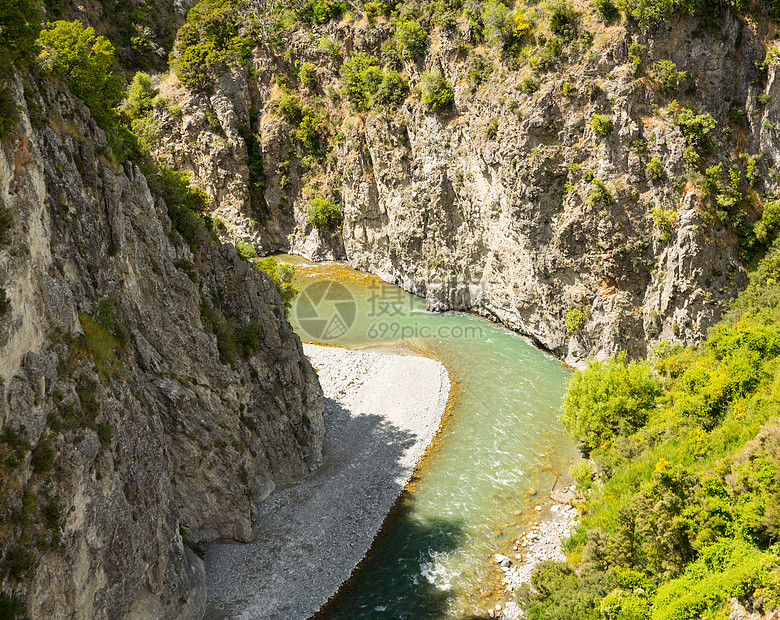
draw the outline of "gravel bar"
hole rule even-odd
[[[446,370],[439,362],[426,358],[402,354],[359,351],[305,344],[304,351],[318,371],[325,397],[326,438],[323,450],[323,464],[305,482],[274,493],[259,503],[253,542],[242,544],[211,543],[206,549],[205,558],[208,605],[205,620],[240,619],[305,619],[316,613],[348,578],[368,550],[387,515],[437,431],[447,403],[450,385]]]

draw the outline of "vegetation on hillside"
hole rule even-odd
[[[569,563],[546,563],[518,595],[532,619],[726,619],[729,599],[739,599],[747,608],[766,613],[780,607],[780,243],[776,243],[751,276],[750,284],[703,345],[687,348],[659,346],[650,361],[628,362],[623,358],[591,364],[573,378],[566,395],[562,420],[567,429],[584,443],[597,472],[596,477],[579,462],[574,473],[583,487],[583,523],[568,544]]]

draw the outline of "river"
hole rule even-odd
[[[300,291],[293,303],[289,318],[302,340],[359,348],[398,348],[438,359],[448,368],[454,387],[444,424],[407,490],[374,543],[368,557],[333,601],[317,617],[322,620],[387,619],[458,619],[479,617],[500,592],[500,571],[489,562],[495,552],[511,554],[511,538],[519,535],[535,514],[535,505],[545,500],[560,474],[564,475],[577,451],[557,420],[569,372],[558,359],[538,349],[517,334],[480,317],[461,312],[427,313],[423,300],[341,263],[310,263],[297,257],[283,255],[276,258],[296,264],[296,284]]]

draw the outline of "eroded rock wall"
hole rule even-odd
[[[194,253],[172,229],[165,203],[151,194],[143,173],[132,163],[117,164],[103,134],[82,104],[52,83],[18,83],[14,87],[22,116],[18,131],[3,142],[0,158],[0,199],[10,217],[10,230],[0,248],[0,285],[10,303],[0,319],[0,449],[2,453],[0,507],[3,537],[2,593],[20,599],[31,618],[198,618],[204,611],[205,590],[202,561],[186,546],[217,538],[248,540],[257,502],[279,485],[298,481],[320,462],[323,436],[322,393],[315,375],[285,317],[279,294],[266,276],[236,255],[234,248],[207,243]],[[255,321],[261,328],[252,354],[222,360],[213,331],[202,315],[210,306],[240,325]]]
[[[676,119],[680,105],[693,105],[719,122],[712,135],[715,148],[708,162],[744,169],[746,160],[738,155],[758,156],[759,183],[747,193],[776,189],[771,171],[777,160],[777,57],[771,61],[766,81],[755,64],[764,60],[768,23],[739,19],[724,10],[715,29],[683,16],[647,33],[585,23],[597,36],[588,52],[557,60],[553,70],[540,75],[538,91],[528,87],[529,67],[510,68],[486,46],[473,48],[495,66],[486,83],[476,86],[468,77],[469,58],[455,35],[435,31],[425,58],[402,66],[413,93],[398,110],[354,114],[340,89],[339,67],[350,52],[365,51],[378,56],[391,27],[380,19],[374,26],[358,19],[291,32],[282,50],[266,46],[256,48],[247,66],[222,77],[211,96],[190,94],[171,76],[161,90],[182,116],[160,113],[160,155],[189,171],[217,202],[223,237],[254,243],[261,251],[289,250],[317,259],[344,255],[353,266],[382,276],[427,299],[430,309],[468,309],[498,319],[577,366],[589,356],[608,357],[622,350],[638,357],[660,340],[683,343],[699,342],[746,280],[736,229],[717,216],[701,184],[687,181],[686,140]],[[331,153],[314,178],[296,155],[291,129],[276,109],[282,83],[325,110],[331,124]],[[321,233],[307,224],[306,213],[312,192],[339,187],[344,220],[338,234]],[[454,107],[446,114],[431,113],[419,100],[419,76],[430,69],[439,69],[454,87]],[[263,191],[252,198],[246,141],[236,127],[256,134],[263,172]],[[654,75],[658,60],[672,60],[688,77],[676,92],[662,92]],[[295,70],[304,61],[315,65],[317,86],[308,90],[296,81]],[[594,113],[609,116],[613,128],[603,137],[589,125]],[[661,175],[651,178],[646,167],[653,157],[661,161]],[[628,50],[632,42],[640,44],[638,74]],[[744,122],[738,126],[729,117],[733,107],[744,109]],[[609,192],[606,201],[594,193],[594,179]],[[655,210],[673,214],[667,229]],[[321,40],[336,41],[336,53],[326,51]],[[770,95],[762,107],[758,95]]]

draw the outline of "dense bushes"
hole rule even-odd
[[[571,564],[545,564],[532,583],[534,589],[523,588],[518,597],[533,618],[626,618],[687,620],[724,617],[727,601],[734,596],[763,614],[780,605],[780,400],[776,379],[780,353],[780,247],[774,246],[752,275],[750,284],[703,346],[687,348],[660,347],[653,362],[597,361],[573,377],[565,399],[563,421],[569,431],[593,447],[589,466],[598,470],[597,482],[592,482],[586,463],[579,462],[575,472],[585,487],[583,524],[569,544]],[[632,370],[639,378],[629,380]]]
[[[35,3],[31,0],[6,0],[0,7],[0,140],[8,135],[18,123],[18,114],[11,91],[5,84],[15,69],[23,70],[33,63],[38,51],[36,40],[41,28],[40,14]]]
[[[625,14],[641,28],[649,28],[657,26],[671,18],[677,9],[683,11],[690,15],[699,19],[704,27],[711,27],[717,25],[719,12],[733,8],[740,12],[748,9],[748,3],[744,0],[618,0],[618,5]],[[770,19],[777,19],[780,15],[776,8],[777,3],[773,0],[770,9]]]
[[[620,17],[620,13],[613,0],[591,0],[591,6],[593,10],[599,17],[603,23],[610,24],[615,21]]]
[[[290,136],[299,143],[304,150],[316,158],[322,159],[325,155],[324,143],[327,125],[323,112],[303,103],[298,95],[286,90],[274,104],[276,109],[285,120],[293,127]],[[256,179],[260,180],[261,172],[261,162],[256,160],[254,169],[250,169]],[[256,138],[249,132],[247,147],[254,147],[256,155]]]
[[[209,327],[216,337],[218,350],[221,360],[225,363],[233,363],[238,355],[245,359],[252,355],[260,346],[262,339],[262,325],[256,321],[250,321],[243,323],[232,316],[223,314],[215,305],[204,302],[200,306],[201,317],[205,325]]]
[[[605,115],[594,113],[591,118],[590,125],[596,134],[600,136],[607,136],[612,130],[613,126],[611,118]]]
[[[342,91],[356,111],[365,111],[371,109],[383,109],[398,105],[403,102],[408,93],[408,86],[399,73],[390,69],[383,71],[380,67],[378,59],[365,53],[354,53],[341,67]]]
[[[618,6],[625,15],[635,21],[639,26],[644,28],[657,25],[671,16],[674,9],[674,0],[618,0]]]
[[[550,29],[553,33],[565,39],[574,39],[577,35],[579,30],[580,14],[565,0],[556,0],[552,3],[549,23]]]
[[[322,24],[326,23],[331,20],[338,17],[347,11],[347,4],[342,0],[308,0],[300,5],[299,16],[302,20],[309,23]]]
[[[382,80],[372,98],[372,106],[379,110],[392,108],[402,104],[409,92],[408,86],[399,73],[393,70],[386,70]]]
[[[697,111],[688,107],[680,109],[677,120],[689,146],[705,151],[711,149],[710,136],[711,132],[717,125],[717,121],[708,113],[697,113]]]
[[[679,71],[675,63],[669,60],[660,60],[655,63],[654,77],[658,80],[662,91],[669,93],[673,92],[682,86],[687,77],[686,71]]]
[[[372,96],[376,92],[383,80],[383,73],[376,58],[365,53],[359,52],[354,54],[344,62],[341,69],[342,85],[342,92],[357,111],[364,111],[370,108]]]
[[[650,410],[655,406],[655,400],[662,390],[650,364],[635,361],[627,363],[624,358],[602,362],[594,360],[589,363],[587,368],[574,376],[567,390],[561,420],[568,432],[587,446],[593,448],[600,446],[618,435],[630,435],[647,422]]]

